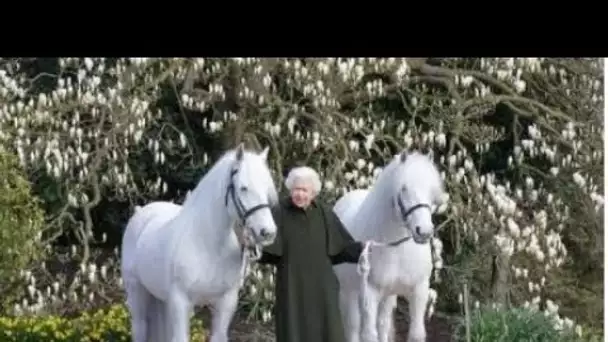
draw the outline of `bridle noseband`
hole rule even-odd
[[[231,171],[229,185],[228,185],[225,197],[225,205],[228,206],[228,198],[230,195],[240,221],[239,224],[245,225],[247,218],[256,212],[262,209],[266,208],[270,208],[270,204],[259,204],[251,208],[247,209],[241,200],[239,196],[237,196],[234,181],[234,176],[240,171],[236,168]]]
[[[424,203],[420,203],[413,206],[408,209],[404,207],[400,192],[396,199],[398,205],[402,220],[406,223],[407,217],[415,211],[422,208],[426,208],[432,210],[430,205]],[[395,247],[413,238],[413,235],[410,235],[389,243],[387,243],[388,246]]]

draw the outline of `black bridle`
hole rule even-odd
[[[404,205],[401,196],[401,192],[397,197],[397,202],[402,219],[405,223],[409,215],[410,215],[415,211],[422,208],[426,208],[432,210],[430,205],[424,203],[420,203],[413,206],[408,209],[406,209]],[[413,235],[409,235],[398,240],[391,242],[387,243],[386,245],[391,247],[395,247],[413,238]],[[410,232],[413,233],[410,228]]]
[[[226,208],[228,205],[228,199],[230,195],[234,206],[240,221],[240,224],[244,226],[248,217],[260,210],[266,208],[270,208],[270,204],[259,204],[251,208],[247,209],[241,200],[239,196],[237,196],[234,181],[234,176],[240,171],[236,168],[231,170],[230,178],[225,197],[225,202]]]

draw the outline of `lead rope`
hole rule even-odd
[[[386,243],[381,243],[370,240],[365,242],[357,264],[357,271],[360,276],[360,285],[361,291],[358,299],[360,312],[362,313],[362,322],[361,327],[364,327],[368,319],[368,315],[370,315],[369,308],[369,298],[368,294],[370,266],[370,261],[371,247],[394,247],[408,240],[407,237],[394,242]],[[431,253],[433,256],[433,245],[431,242]]]
[[[252,263],[258,261],[261,256],[260,246],[256,246],[252,248],[243,248],[242,255],[242,262],[241,275],[240,286],[243,286],[248,275],[250,271],[250,267]]]
[[[248,276],[249,272],[249,251],[245,248],[243,248],[242,253],[242,254],[241,275],[239,287],[243,287],[245,283],[246,277]]]
[[[381,243],[373,241],[366,241],[359,258],[357,265],[357,271],[360,276],[360,286],[361,290],[359,296],[358,301],[360,312],[362,313],[361,317],[362,321],[361,327],[366,327],[369,320],[369,316],[373,313],[369,313],[369,297],[368,293],[370,266],[370,259],[369,261],[372,246],[391,246],[391,244]]]
[[[366,241],[364,245],[358,261],[357,268],[358,273],[361,277],[360,278],[361,293],[360,291],[359,301],[360,311],[366,315],[369,307],[369,302],[367,293],[368,289],[368,285],[370,268],[370,263],[369,259],[370,255],[370,249],[373,243],[372,241]]]
[[[258,245],[252,248],[247,247],[241,244],[241,255],[240,288],[245,284],[245,281],[249,273],[251,263],[259,260],[261,256],[261,252]],[[246,235],[248,231],[245,229],[241,229],[242,240],[246,240]]]
[[[358,300],[359,308],[361,315],[361,323],[360,327],[363,329],[369,325],[369,316],[375,314],[370,312],[369,298],[368,291],[369,286],[370,262],[371,246],[394,247],[408,240],[410,238],[406,238],[390,243],[381,243],[369,240],[365,242],[357,264],[357,271],[360,276],[360,291]],[[366,333],[365,331],[361,331],[358,333]]]
[[[411,237],[406,237],[393,242],[385,243],[381,243],[370,240],[365,242],[357,264],[357,271],[360,276],[360,289],[361,289],[358,300],[360,312],[362,313],[362,327],[366,326],[366,323],[368,319],[368,315],[373,314],[369,312],[369,303],[368,288],[369,286],[370,262],[371,247],[395,247],[408,240]]]
[[[367,288],[370,269],[370,263],[369,259],[371,251],[371,246],[380,247],[394,247],[398,245],[398,244],[394,242],[388,243],[381,243],[370,240],[365,242],[357,264],[357,270],[359,275],[361,276],[363,293]],[[407,241],[408,239],[404,238],[397,241],[401,243]],[[432,242],[430,245],[432,255],[434,248]]]

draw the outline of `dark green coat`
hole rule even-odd
[[[276,265],[277,271],[275,294],[275,330],[277,342],[345,342],[345,336],[339,306],[339,283],[331,265],[347,262],[356,263],[361,253],[362,245],[354,240],[331,209],[318,201],[313,202],[310,207],[304,210],[293,205],[290,199],[284,199],[273,210],[273,215],[278,227],[278,234],[274,243],[266,248],[259,262]]]

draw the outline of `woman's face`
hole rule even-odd
[[[291,198],[293,203],[298,207],[305,209],[309,206],[312,201],[314,197],[312,182],[304,179],[296,179],[293,184],[291,191]]]

